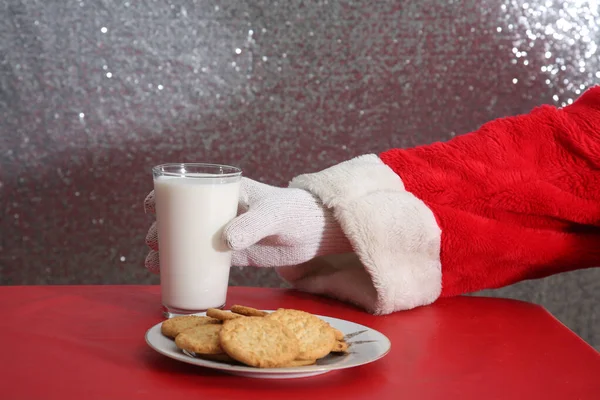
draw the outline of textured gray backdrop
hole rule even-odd
[[[598,1],[527,0],[302,1],[294,0],[217,1],[5,0],[0,6],[0,264],[1,284],[116,283],[157,283],[142,266],[146,251],[144,237],[151,220],[142,212],[142,201],[152,186],[150,167],[161,162],[202,161],[231,163],[242,167],[247,176],[274,184],[284,184],[295,174],[314,171],[363,153],[444,140],[469,131],[494,118],[525,112],[544,102],[559,105],[571,102],[581,91],[600,80]],[[485,294],[512,297],[540,303],[595,346],[600,347],[600,268],[524,283]],[[233,272],[231,284],[276,286],[280,283],[270,271],[247,269]]]

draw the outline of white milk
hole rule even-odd
[[[185,178],[166,176],[159,176],[154,181],[159,247],[161,289],[163,305],[171,309],[198,311],[213,307],[220,307],[225,303],[231,262],[231,254],[221,237],[224,226],[236,216],[240,184],[239,177],[231,178]]]

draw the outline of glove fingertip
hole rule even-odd
[[[245,213],[240,215],[231,221],[225,228],[223,233],[223,237],[229,248],[235,251],[244,250],[258,242],[262,239],[270,234],[272,226],[269,214],[265,214],[265,211],[258,207],[253,210],[252,209]]]
[[[147,255],[146,259],[145,260],[145,266],[150,272],[154,274],[158,274],[160,272],[159,253],[155,251],[150,251]]]
[[[152,250],[158,251],[158,240],[157,225],[155,220],[149,229],[145,238],[145,242],[148,247]]]
[[[229,249],[233,251],[237,251],[245,249],[247,247],[246,242],[244,235],[239,233],[235,228],[228,227],[225,231],[223,236],[226,243]]]
[[[151,214],[155,213],[155,194],[153,189],[146,197],[144,201],[144,211],[146,214],[151,213]]]

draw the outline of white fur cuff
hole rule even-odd
[[[342,279],[336,279],[336,284],[347,287],[325,288],[310,287],[306,282],[317,282],[313,279],[304,281],[302,289],[314,292],[326,292],[344,300],[352,301],[376,314],[385,314],[432,303],[439,297],[441,290],[441,276],[440,253],[441,231],[431,210],[420,200],[406,190],[400,177],[375,155],[364,155],[337,165],[317,173],[297,176],[289,186],[308,190],[320,198],[326,206],[331,207],[344,232],[350,240],[363,267],[370,277],[371,282],[346,282]],[[331,272],[335,270],[338,275],[345,270],[352,271],[348,278],[368,280],[366,275],[356,274],[354,265],[347,264],[348,258],[340,257],[337,265],[334,256],[328,263]],[[373,296],[364,295],[370,291],[375,292]]]

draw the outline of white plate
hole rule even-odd
[[[346,335],[346,340],[349,344],[349,353],[344,355],[331,354],[319,360],[314,365],[300,367],[278,368],[257,368],[199,359],[177,348],[174,341],[161,334],[161,323],[154,326],[146,332],[146,341],[148,345],[159,353],[176,360],[191,364],[223,371],[230,374],[255,378],[280,379],[299,378],[323,374],[331,371],[359,366],[373,362],[383,357],[390,351],[391,343],[389,339],[381,333],[368,327],[348,321],[324,316],[319,316],[333,327],[338,329]]]

